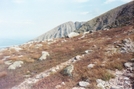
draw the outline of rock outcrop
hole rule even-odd
[[[105,13],[93,19],[88,21],[89,22],[84,23],[80,29],[76,30],[76,32],[83,33],[81,32],[92,31],[103,30],[116,27],[127,25],[133,24],[134,22],[134,1],[133,1],[131,2],[130,2],[121,6],[120,6]]]

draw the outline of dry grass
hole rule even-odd
[[[7,76],[7,72],[3,71],[4,72],[0,72],[0,78]]]
[[[0,64],[3,64],[5,62],[2,60],[0,60]]]
[[[123,67],[123,63],[127,61],[132,58],[132,54],[131,53],[121,54],[116,52],[112,54],[112,51],[110,51],[111,55],[107,55],[106,52],[108,51],[107,48],[110,45],[115,46],[113,42],[120,41],[126,38],[130,38],[134,41],[134,36],[133,34],[127,35],[129,30],[130,32],[132,27],[133,26],[127,26],[125,27],[119,28],[115,28],[108,31],[100,31],[90,34],[86,34],[85,38],[79,39],[82,35],[70,39],[68,38],[64,38],[65,41],[66,39],[66,43],[61,41],[64,39],[57,39],[57,41],[51,44],[47,44],[46,42],[33,43],[31,46],[28,44],[20,47],[24,49],[19,52],[14,52],[11,54],[16,56],[9,58],[11,60],[22,60],[26,62],[23,67],[17,70],[16,69],[16,74],[12,73],[12,77],[18,80],[22,79],[23,81],[23,75],[25,75],[27,70],[31,72],[29,73],[33,76],[43,71],[59,64],[66,61],[71,58],[77,56],[75,55],[80,55],[85,54],[85,50],[90,49],[88,50],[93,50],[93,52],[85,56],[82,60],[73,65],[75,65],[75,69],[73,73],[73,79],[63,76],[59,73],[50,76],[38,82],[35,86],[36,89],[43,89],[47,86],[47,89],[54,89],[55,86],[63,81],[67,84],[60,89],[70,89],[74,86],[78,86],[77,85],[80,80],[84,80],[89,79],[91,80],[91,84],[90,88],[92,89],[96,89],[95,86],[95,80],[99,78],[103,79],[104,80],[110,80],[108,79],[115,77],[108,71],[118,69],[120,70],[125,67]],[[47,60],[42,61],[38,61],[38,59],[41,55],[42,51],[47,51],[49,52],[51,56],[47,58]],[[87,65],[91,63],[95,63],[95,67],[91,69],[87,68]],[[3,56],[10,55],[11,55],[9,51],[3,51]],[[36,49],[35,47],[36,44],[42,44],[44,45]],[[105,62],[105,66],[101,66],[103,62]],[[23,55],[23,57],[18,57],[19,55]],[[16,84],[15,81],[14,84]]]

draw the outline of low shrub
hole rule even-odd
[[[0,72],[0,78],[7,76],[7,72],[3,71],[4,72]]]

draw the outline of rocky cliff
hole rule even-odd
[[[49,39],[58,38],[64,37],[67,36],[70,32],[74,32],[73,31],[78,29],[82,26],[84,22],[76,22],[74,23],[70,21],[65,23],[64,23],[56,27],[42,35],[34,39],[34,41],[41,41]]]
[[[134,23],[134,1],[133,1],[131,2],[130,2],[121,6],[120,6],[105,13],[91,20],[90,20],[84,24],[83,25],[80,29],[79,29],[75,31],[80,33],[82,32],[94,30],[95,31],[103,29],[107,29],[111,28],[120,27],[125,25],[129,25]]]

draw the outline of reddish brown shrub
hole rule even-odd
[[[2,60],[0,60],[0,64],[3,64],[5,62]]]
[[[4,72],[0,72],[0,78],[7,76],[7,72],[3,71]]]

